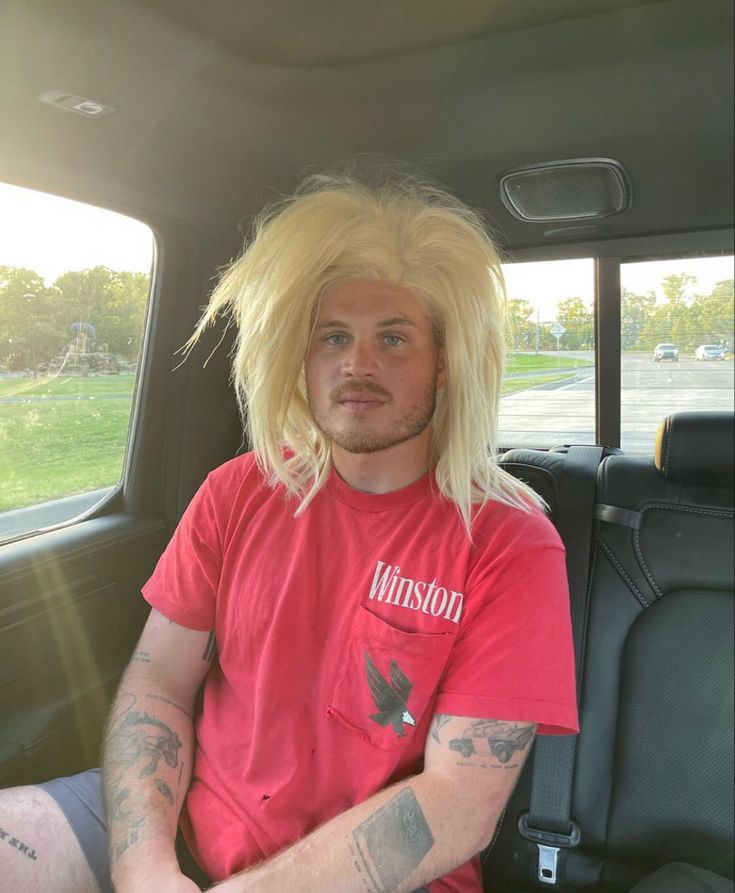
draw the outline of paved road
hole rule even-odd
[[[732,361],[697,361],[692,358],[683,358],[677,363],[656,363],[647,355],[624,355],[622,360],[621,421],[623,450],[633,454],[652,455],[658,423],[670,412],[685,410],[733,410],[734,365]],[[577,371],[572,380],[513,393],[501,399],[500,444],[519,446],[552,446],[564,443],[593,443],[595,439],[595,384],[594,369]],[[580,359],[591,358],[592,354],[579,354]]]

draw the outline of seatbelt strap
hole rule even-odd
[[[549,886],[556,883],[559,849],[575,847],[580,841],[579,827],[571,819],[572,787],[577,735],[561,736],[539,736],[536,740],[529,811],[519,818],[519,833],[537,845],[539,859],[536,880]],[[594,502],[597,472],[605,448],[596,446],[571,446],[566,456],[559,484],[559,501],[556,526],[565,545],[577,681],[577,693],[579,697],[585,636]]]

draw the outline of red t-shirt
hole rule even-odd
[[[204,683],[202,709],[196,722],[197,753],[182,826],[192,850],[211,877],[220,880],[275,853],[389,784],[420,771],[426,737],[434,713],[537,723],[541,735],[577,731],[573,651],[563,547],[551,523],[536,508],[527,513],[493,501],[481,508],[469,542],[455,505],[439,496],[431,474],[400,490],[376,496],[353,490],[334,472],[303,515],[293,518],[297,503],[267,483],[250,453],[215,470],[197,493],[143,592],[149,603],[173,622],[196,630],[215,630],[219,657]],[[478,862],[474,860],[429,886],[433,893],[482,891]],[[380,696],[390,686],[402,694],[397,703]]]

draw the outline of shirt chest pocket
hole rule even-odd
[[[360,734],[377,747],[387,750],[404,748],[427,708],[431,704],[455,637],[452,633],[409,632],[396,628],[360,605],[337,674],[327,711],[332,718]]]

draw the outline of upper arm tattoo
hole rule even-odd
[[[434,838],[412,788],[406,788],[380,807],[354,830],[352,835],[357,852],[356,867],[366,877],[371,893],[389,893],[397,887],[411,874],[434,845]]]
[[[431,730],[432,737],[440,744],[445,743],[449,750],[457,753],[463,758],[456,765],[469,765],[493,768],[500,768],[492,757],[506,768],[518,768],[521,763],[513,760],[515,754],[526,750],[535,735],[536,724],[516,722],[506,722],[493,719],[472,719],[458,737],[453,737],[443,743],[440,736],[440,729],[453,717],[437,714],[434,718]]]
[[[433,738],[439,743],[441,743],[439,732],[444,725],[451,720],[452,716],[448,715],[436,714],[433,719],[432,725],[430,731]]]

